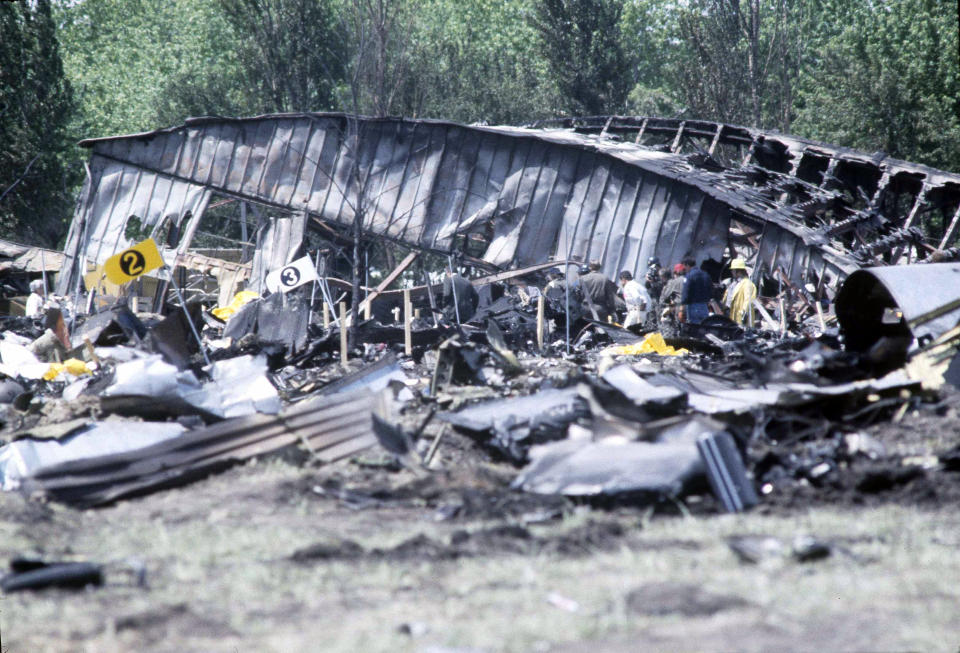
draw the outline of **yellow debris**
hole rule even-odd
[[[629,345],[615,346],[604,349],[603,354],[616,355],[627,355],[654,354],[675,356],[690,353],[685,348],[675,349],[674,347],[667,345],[662,335],[655,332],[647,335],[641,342]]]
[[[80,376],[86,374],[91,374],[92,372],[85,362],[75,358],[71,358],[62,363],[51,363],[48,369],[42,377],[44,380],[51,381],[57,378],[61,373],[66,372],[75,376]]]
[[[44,374],[42,378],[47,381],[51,381],[55,379],[65,369],[63,364],[59,363],[51,363],[48,369]]]
[[[210,312],[219,319],[225,320],[235,314],[241,307],[254,299],[258,298],[258,294],[252,291],[245,290],[237,293],[232,300],[227,306],[215,308]]]

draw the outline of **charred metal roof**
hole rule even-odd
[[[722,165],[708,152],[664,151],[571,128],[554,129],[472,126],[440,121],[393,118],[358,118],[336,113],[294,113],[244,118],[194,117],[181,126],[145,133],[82,141],[92,150],[88,176],[65,249],[72,263],[58,290],[72,289],[80,256],[100,263],[129,244],[123,233],[129,216],[137,216],[142,225],[157,228],[167,219],[182,225],[181,253],[187,248],[213,192],[297,213],[333,226],[350,227],[358,209],[364,213],[362,229],[366,236],[392,239],[417,248],[446,253],[461,250],[476,261],[501,269],[559,259],[598,259],[609,276],[623,269],[641,270],[650,255],[671,263],[687,255],[720,260],[733,239],[731,228],[736,222],[736,237],[758,249],[756,263],[796,280],[825,273],[841,279],[870,258],[916,239],[916,233],[900,234],[887,226],[876,227],[876,211],[858,209],[837,190],[813,183],[794,171],[762,166],[763,155],[735,166]],[[864,224],[871,225],[872,242],[862,239]],[[348,137],[355,125],[358,146]]]
[[[910,229],[922,214],[938,209],[946,213],[941,230],[928,235],[940,250],[952,243],[960,226],[960,174],[894,158],[883,152],[865,153],[846,147],[822,143],[778,132],[703,120],[638,116],[593,116],[547,120],[534,123],[530,127],[572,129],[581,133],[597,133],[619,138],[628,138],[640,144],[661,147],[675,153],[694,152],[722,158],[719,151],[725,147],[740,156],[733,164],[753,162],[764,168],[788,174],[809,183],[846,194],[852,207],[866,208],[879,213],[897,229]],[[824,228],[830,233],[839,233],[835,224]]]

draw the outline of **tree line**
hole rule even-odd
[[[557,116],[619,114],[698,118],[770,129],[960,171],[960,55],[957,4],[951,0],[22,0],[0,5],[0,236],[55,245],[63,238],[82,173],[78,139],[143,131],[181,123],[186,116],[337,110],[373,115],[401,115],[493,124],[519,123]]]

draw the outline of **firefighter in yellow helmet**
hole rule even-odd
[[[736,258],[731,261],[730,268],[733,277],[733,281],[725,293],[723,299],[724,306],[729,307],[729,316],[731,320],[740,325],[754,327],[754,311],[753,302],[757,296],[757,289],[754,283],[750,280],[744,259]]]

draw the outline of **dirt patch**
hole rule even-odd
[[[238,633],[227,625],[202,614],[198,614],[185,603],[159,606],[158,607],[118,617],[114,625],[116,632],[135,631],[141,642],[151,644],[175,640],[178,634],[188,632],[194,637],[210,639],[234,636]]]
[[[337,473],[332,474],[320,473],[310,479],[301,480],[287,488],[295,493],[336,499],[343,506],[359,510],[372,509],[390,506],[432,509],[434,521],[466,522],[471,521],[512,521],[522,523],[537,523],[558,519],[573,512],[574,504],[563,496],[529,494],[511,490],[509,485],[516,472],[512,467],[483,464],[462,469],[427,472],[411,480],[409,472],[395,473],[386,469],[368,470],[359,478]]]
[[[306,563],[334,560],[353,559],[361,557],[365,554],[364,548],[355,542],[348,540],[335,540],[327,542],[319,542],[297,550],[289,558],[295,562]]]
[[[456,530],[446,539],[433,538],[421,533],[410,538],[393,547],[365,549],[358,543],[348,540],[321,542],[299,549],[289,556],[290,560],[301,563],[368,558],[392,561],[431,560],[450,560],[458,558],[513,554],[517,555],[550,554],[565,556],[581,556],[612,549],[626,542],[628,531],[623,525],[615,521],[590,521],[561,533],[538,536],[525,527],[517,524],[507,524],[474,530]]]
[[[725,610],[741,609],[754,605],[740,596],[729,594],[720,594],[711,592],[697,585],[663,582],[646,584],[630,591],[625,598],[626,607],[629,611],[639,614],[658,616],[677,614],[689,617],[709,616]]]

